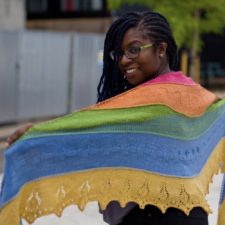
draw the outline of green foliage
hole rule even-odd
[[[192,34],[197,31],[200,35],[206,33],[223,33],[225,26],[225,0],[215,0],[217,1],[209,0],[108,0],[108,5],[110,9],[118,9],[123,3],[130,4],[141,4],[146,6],[164,15],[168,19],[170,23],[176,40],[179,46],[185,46],[189,47],[192,46]],[[195,16],[196,14],[200,14],[200,17]],[[201,42],[199,42],[200,47]]]
[[[117,9],[122,5],[122,1],[120,0],[108,0],[107,3],[108,3],[108,7],[110,10]]]

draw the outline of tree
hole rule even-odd
[[[225,26],[225,0],[216,0],[215,2],[211,0],[188,0],[184,1],[180,0],[108,0],[108,5],[110,9],[117,9],[123,4],[142,4],[166,16],[170,23],[176,40],[179,46],[186,47],[190,49],[190,61],[189,74],[196,80],[196,76],[195,63],[202,46],[201,35],[208,33],[223,33]]]

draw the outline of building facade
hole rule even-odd
[[[33,29],[65,31],[87,32],[94,33],[105,33],[112,21],[112,17],[110,16],[110,12],[107,7],[107,0],[26,0],[26,9],[27,13],[26,28]],[[223,48],[225,45],[224,36],[212,35],[204,35],[203,40],[203,48],[200,57],[198,72],[198,81],[207,87],[218,86],[225,87],[225,56]],[[128,5],[124,4],[116,13],[116,15],[124,14],[124,12],[136,10],[140,11],[144,11],[148,8],[138,4],[134,5]],[[186,66],[188,67],[188,62]]]
[[[107,8],[106,0],[27,0],[26,2],[27,20],[26,27],[30,29],[42,29],[64,31],[70,31],[100,33],[104,33],[107,29],[109,25],[110,21],[110,17]]]
[[[24,6],[25,2],[24,0],[0,0],[0,29],[13,30],[24,29],[25,25],[25,10]]]

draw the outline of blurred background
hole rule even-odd
[[[179,47],[179,63],[177,69],[182,71],[189,76],[209,89],[222,92],[225,87],[225,40],[224,36],[225,26],[225,0],[218,0],[216,4],[209,0],[194,1],[188,0],[183,3],[178,0],[140,0],[136,1],[102,0],[0,0],[0,125],[16,123],[31,120],[37,120],[62,115],[73,111],[96,102],[97,86],[102,71],[102,56],[105,32],[115,17],[125,12],[134,10],[143,11],[147,9],[159,11],[165,15],[170,22]]]
[[[3,152],[6,137],[18,127],[29,121],[35,123],[66,114],[96,102],[97,90],[97,85],[101,75],[104,39],[108,27],[117,16],[129,11],[144,11],[148,9],[160,12],[167,17],[171,25],[176,40],[179,46],[179,62],[177,68],[204,86],[223,98],[225,94],[225,0],[203,0],[199,1],[191,0],[110,0],[0,0],[0,173],[2,172],[3,162]],[[88,222],[82,224],[102,224],[100,217],[93,222],[93,218]],[[76,219],[76,223],[67,220],[66,224],[81,224]],[[214,217],[209,224],[216,224]]]

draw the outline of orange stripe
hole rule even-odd
[[[190,85],[167,84],[156,84],[154,85],[140,86],[136,88],[99,103],[88,108],[89,109],[113,109],[134,107],[158,104],[166,105],[175,111],[191,117],[201,116],[213,102],[219,99],[216,95],[208,91],[199,85],[189,86]]]

